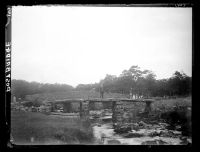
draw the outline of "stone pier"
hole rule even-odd
[[[152,109],[151,104],[153,102],[149,101],[146,101],[145,111],[148,115],[150,113]]]
[[[80,115],[80,118],[88,118],[89,116],[89,103],[90,105],[89,101],[82,101],[84,102],[80,102],[80,113],[79,111]]]
[[[134,123],[138,122],[138,117],[137,115],[139,107],[142,108],[139,106],[145,106],[143,113],[144,112],[148,117],[151,112],[151,102],[152,104],[153,100],[145,100],[143,101],[139,102],[135,102],[117,101],[113,102],[112,109],[113,115],[112,113],[112,118],[113,126],[116,132],[126,132],[132,130],[133,124]]]
[[[132,103],[119,101],[117,102],[113,102],[112,112],[113,110],[112,119],[113,123],[115,127],[120,127],[122,126],[136,121],[137,117],[136,116],[135,106],[136,107],[134,103]]]

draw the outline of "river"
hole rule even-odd
[[[183,137],[181,133],[181,131],[171,130],[165,129],[168,124],[164,123],[153,124],[148,124],[147,123],[148,127],[137,130],[131,130],[131,131],[127,133],[119,134],[115,133],[112,123],[113,122],[107,122],[99,121],[98,123],[94,123],[93,126],[93,133],[96,140],[95,143],[98,144],[112,144],[116,145],[120,144],[125,145],[181,145],[186,144],[182,141],[186,141],[190,143],[192,142],[190,137]],[[104,120],[109,119],[107,120],[111,120],[111,116],[107,116]]]

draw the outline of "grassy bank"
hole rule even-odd
[[[23,112],[16,111],[12,111],[11,114],[11,133],[14,140],[13,143],[16,144],[83,144],[92,143],[93,139],[92,129],[89,122],[81,120],[78,118],[54,117],[56,116],[46,115],[41,113]]]
[[[192,105],[191,96],[189,97],[185,97],[173,99],[164,99],[156,101],[152,104],[152,106],[153,110],[162,109],[160,110],[170,111],[174,108],[172,107],[191,107]]]
[[[192,134],[192,122],[191,118],[192,114],[192,104],[191,97],[188,97],[184,98],[169,99],[165,100],[157,101],[151,105],[154,112],[158,117],[159,114],[159,118],[163,119],[164,120],[170,124],[170,128],[172,129],[176,128],[176,125],[180,125],[181,126],[180,130],[182,131],[182,135],[191,136]]]

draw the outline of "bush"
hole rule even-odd
[[[161,114],[161,118],[165,120],[170,124],[170,128],[174,130],[176,125],[181,125],[181,130],[183,135],[191,135],[191,111],[187,109],[184,109],[180,110],[176,110],[164,112]]]

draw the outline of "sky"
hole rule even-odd
[[[182,71],[192,77],[192,8],[155,7],[106,7],[44,6],[14,6],[12,9],[12,79],[22,79],[30,82],[35,81],[42,83],[63,83],[75,86],[79,84],[85,84],[98,82],[108,74],[119,76],[123,70],[128,69],[133,65],[138,65],[142,70],[146,69],[151,70],[157,75],[156,79],[169,78],[176,71]]]

